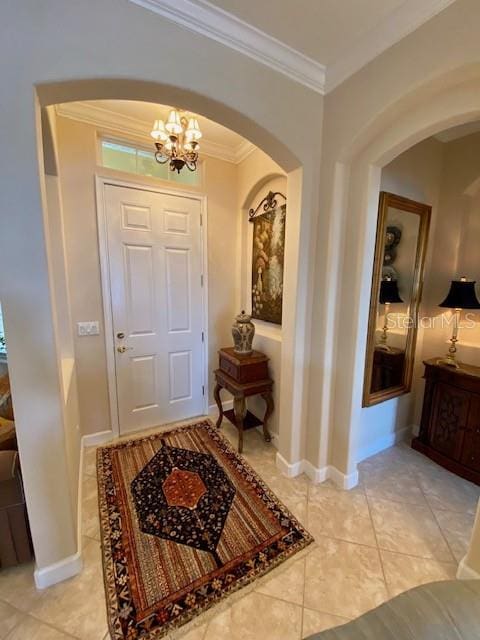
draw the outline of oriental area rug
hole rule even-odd
[[[97,452],[97,467],[103,560],[109,629],[113,640],[153,640],[162,637],[238,589],[250,583],[312,542],[312,538],[212,424],[207,420],[186,426],[100,448]]]

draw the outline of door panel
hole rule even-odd
[[[168,332],[189,331],[191,326],[190,309],[190,301],[191,297],[190,288],[190,275],[191,271],[190,262],[190,249],[178,249],[169,247],[165,250],[166,261],[166,281],[168,324]]]
[[[472,395],[470,404],[470,408],[466,432],[463,444],[461,462],[466,466],[476,471],[480,471],[480,397]]]
[[[461,455],[462,445],[469,409],[469,394],[452,386],[439,383],[435,391],[433,403],[435,408],[432,417],[432,430],[431,439],[432,447],[441,453],[455,460],[459,460]]]
[[[105,185],[108,251],[115,350],[116,376],[120,431],[124,433],[194,416],[203,413],[203,307],[200,202],[193,198],[169,195],[140,189]]]
[[[191,351],[184,351],[169,354],[170,362],[170,400],[173,402],[190,398],[192,394],[192,380]]]
[[[149,246],[139,246],[125,245],[124,249],[125,253],[126,299],[128,323],[132,335],[150,334],[154,332],[155,322],[154,288],[153,265],[153,248]]]

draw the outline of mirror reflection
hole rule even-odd
[[[383,191],[380,196],[379,215],[371,298],[364,396],[364,407],[410,390],[411,372],[415,347],[416,323],[424,256],[430,211],[430,207]]]

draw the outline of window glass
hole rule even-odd
[[[132,173],[136,173],[136,149],[131,147],[107,141],[102,141],[102,164],[106,167]]]
[[[198,186],[201,182],[200,177],[201,167],[200,165],[194,173],[185,168],[179,174],[170,170],[167,164],[159,164],[155,159],[153,152],[127,144],[110,140],[101,140],[101,147],[102,165],[112,169],[144,176],[157,178],[188,186]]]

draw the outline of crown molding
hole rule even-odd
[[[244,54],[319,93],[324,94],[331,91],[382,53],[449,6],[456,0],[408,0],[376,24],[346,49],[345,53],[327,67],[231,14],[211,4],[206,0],[128,0],[132,3],[149,10],[196,33],[201,34]]]
[[[73,102],[54,105],[57,115],[85,123],[105,132],[139,140],[145,143],[150,140],[151,123],[99,106],[84,102]],[[201,147],[201,154],[236,164],[244,160],[257,147],[246,140],[242,141],[236,148],[207,140],[202,140]]]
[[[327,67],[326,82],[326,93],[330,92],[355,73],[385,51],[452,4],[455,0],[407,0],[368,31],[348,48],[346,53]]]
[[[168,20],[223,44],[261,63],[299,83],[321,94],[325,93],[325,66],[244,21],[204,0],[128,0],[132,3],[154,12]]]

